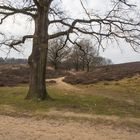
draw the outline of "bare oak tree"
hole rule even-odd
[[[8,17],[20,14],[20,16],[24,15],[32,18],[35,25],[34,30],[34,34],[24,36],[18,39],[12,39],[6,40],[3,33],[0,34],[2,41],[1,39],[0,45],[4,45],[14,49],[18,51],[17,46],[23,43],[28,39],[32,39],[33,43],[32,52],[29,58],[30,72],[31,70],[29,90],[26,98],[29,99],[35,98],[43,100],[49,98],[46,88],[45,80],[46,58],[47,58],[48,44],[49,40],[60,37],[61,36],[65,36],[66,39],[64,45],[68,42],[75,44],[77,44],[77,40],[72,39],[70,34],[74,34],[76,36],[80,36],[83,34],[92,36],[96,45],[103,47],[105,40],[111,40],[111,41],[119,39],[124,40],[132,46],[135,51],[136,47],[140,45],[140,28],[139,15],[134,14],[134,9],[136,6],[126,2],[128,0],[114,0],[113,6],[108,13],[102,15],[98,15],[93,12],[87,10],[82,0],[79,0],[84,11],[85,11],[85,15],[81,18],[77,19],[73,19],[66,15],[64,11],[62,10],[60,6],[63,1],[53,0],[21,0],[17,1],[13,0],[0,0],[0,24],[3,24],[5,19],[9,18]],[[50,31],[54,26],[60,29],[53,32]],[[135,19],[131,18],[134,17]]]

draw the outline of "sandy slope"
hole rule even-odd
[[[56,86],[63,89],[68,90],[75,90],[73,91],[80,90],[78,88],[72,85],[65,82],[63,82],[63,79],[66,77],[59,77],[61,78],[47,79],[46,82],[53,81],[57,82],[56,83],[55,86]]]
[[[138,133],[121,128],[117,128],[109,126],[101,125],[95,125],[87,123],[86,122],[82,124],[79,123],[71,120],[72,121],[60,120],[47,119],[41,120],[37,120],[33,118],[17,118],[6,116],[0,115],[0,140],[139,140],[140,136],[140,133]]]

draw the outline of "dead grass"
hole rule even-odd
[[[140,62],[131,62],[133,63],[128,63],[112,65],[107,66],[95,67],[92,71],[87,73],[88,72],[81,72],[71,75],[67,76],[64,80],[66,82],[72,84],[91,84],[96,83],[102,81],[107,81],[120,80],[127,77],[127,78],[135,76],[136,74],[140,74]],[[105,84],[107,84],[106,82]]]
[[[0,87],[7,86],[15,86],[21,84],[28,84],[29,80],[30,71],[28,66],[27,64],[17,65],[16,64],[14,65],[10,64],[12,65],[4,64],[6,65],[0,65]],[[51,69],[47,69],[46,72],[46,78],[48,79],[52,78],[56,78],[64,76],[69,75],[69,73],[61,70],[62,71],[55,71]]]
[[[46,112],[52,109],[64,111],[63,110],[71,111],[69,112],[86,113],[100,115],[114,115],[122,117],[132,117],[139,118],[140,116],[140,89],[139,85],[140,77],[134,77],[130,79],[129,78],[119,81],[117,81],[118,84],[116,86],[116,82],[110,82],[109,81],[107,85],[102,82],[99,83],[94,85],[81,85],[71,88],[62,88],[65,86],[58,86],[56,82],[56,84],[49,84],[48,89],[48,91],[53,100],[45,101],[42,102],[34,100],[28,101],[29,100],[24,100],[24,98],[27,92],[28,88],[27,86],[9,87],[1,87],[0,90],[0,112],[7,112],[7,108],[9,105],[12,112],[14,108],[14,110],[20,112],[33,112],[31,113],[40,112]]]

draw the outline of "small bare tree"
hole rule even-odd
[[[34,34],[22,36],[22,37],[16,39],[12,38],[6,40],[3,33],[0,34],[1,38],[0,44],[3,45],[8,46],[13,49],[18,50],[16,46],[22,44],[28,39],[32,39],[33,41],[32,53],[31,54],[28,61],[30,66],[31,75],[30,76],[30,81],[29,90],[26,98],[29,99],[35,98],[43,100],[49,97],[46,88],[45,80],[46,64],[48,45],[49,40],[63,36],[66,38],[65,43],[69,41],[74,44],[78,41],[71,38],[71,34],[75,34],[75,36],[80,36],[83,34],[92,36],[95,42],[95,45],[102,46],[103,48],[104,40],[110,40],[112,41],[118,39],[125,41],[131,45],[135,50],[140,44],[140,26],[139,17],[134,12],[135,5],[127,3],[127,0],[114,0],[112,9],[104,15],[100,15],[94,14],[95,12],[88,11],[83,4],[82,0],[79,0],[86,14],[81,18],[74,19],[66,15],[60,6],[63,0],[62,1],[54,0],[18,0],[20,1],[12,0],[0,0],[0,24],[4,24],[4,20],[11,16],[20,14],[20,16],[24,15],[32,18],[35,24],[34,29]],[[52,27],[60,28],[56,32],[52,32]]]
[[[68,46],[64,45],[64,38],[57,38],[59,39],[55,39],[51,41],[50,41],[48,49],[48,63],[49,63],[53,66],[56,71],[57,71],[59,66],[68,54],[70,52],[70,48],[69,50]]]
[[[94,60],[94,57],[95,59],[98,55],[98,52],[94,45],[92,43],[89,39],[84,39],[80,41],[77,45],[79,47],[79,51],[81,51],[80,57],[82,62],[82,69],[85,70],[85,66],[88,73],[90,69],[90,66]]]
[[[69,61],[71,61],[76,71],[79,71],[81,66],[81,57],[82,53],[78,47],[76,47],[78,46],[74,44],[72,52],[71,52]]]

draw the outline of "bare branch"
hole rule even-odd
[[[3,5],[4,6],[0,6],[0,11],[1,9],[0,14],[0,15],[4,15],[4,18],[1,19],[1,24],[3,20],[8,17],[15,14],[22,14],[30,16],[34,18],[35,16],[34,12],[36,11],[36,8],[32,7],[33,6],[28,7],[20,8],[22,9],[15,8],[10,5],[11,6],[7,6]]]
[[[127,0],[117,0],[122,3],[123,3],[128,6],[131,7],[135,7],[136,5],[128,3]]]
[[[15,46],[25,43],[26,40],[29,39],[36,38],[36,36],[32,35],[25,35],[27,36],[23,36],[22,39],[17,40],[11,39],[7,39],[9,40],[5,39],[0,43],[0,47],[1,46],[3,45],[8,46],[13,49],[19,52],[20,52]]]
[[[31,39],[37,37],[33,35],[25,35],[27,36],[23,36],[21,40],[14,40],[8,45],[11,46],[15,46],[25,42],[27,38],[28,39]]]

